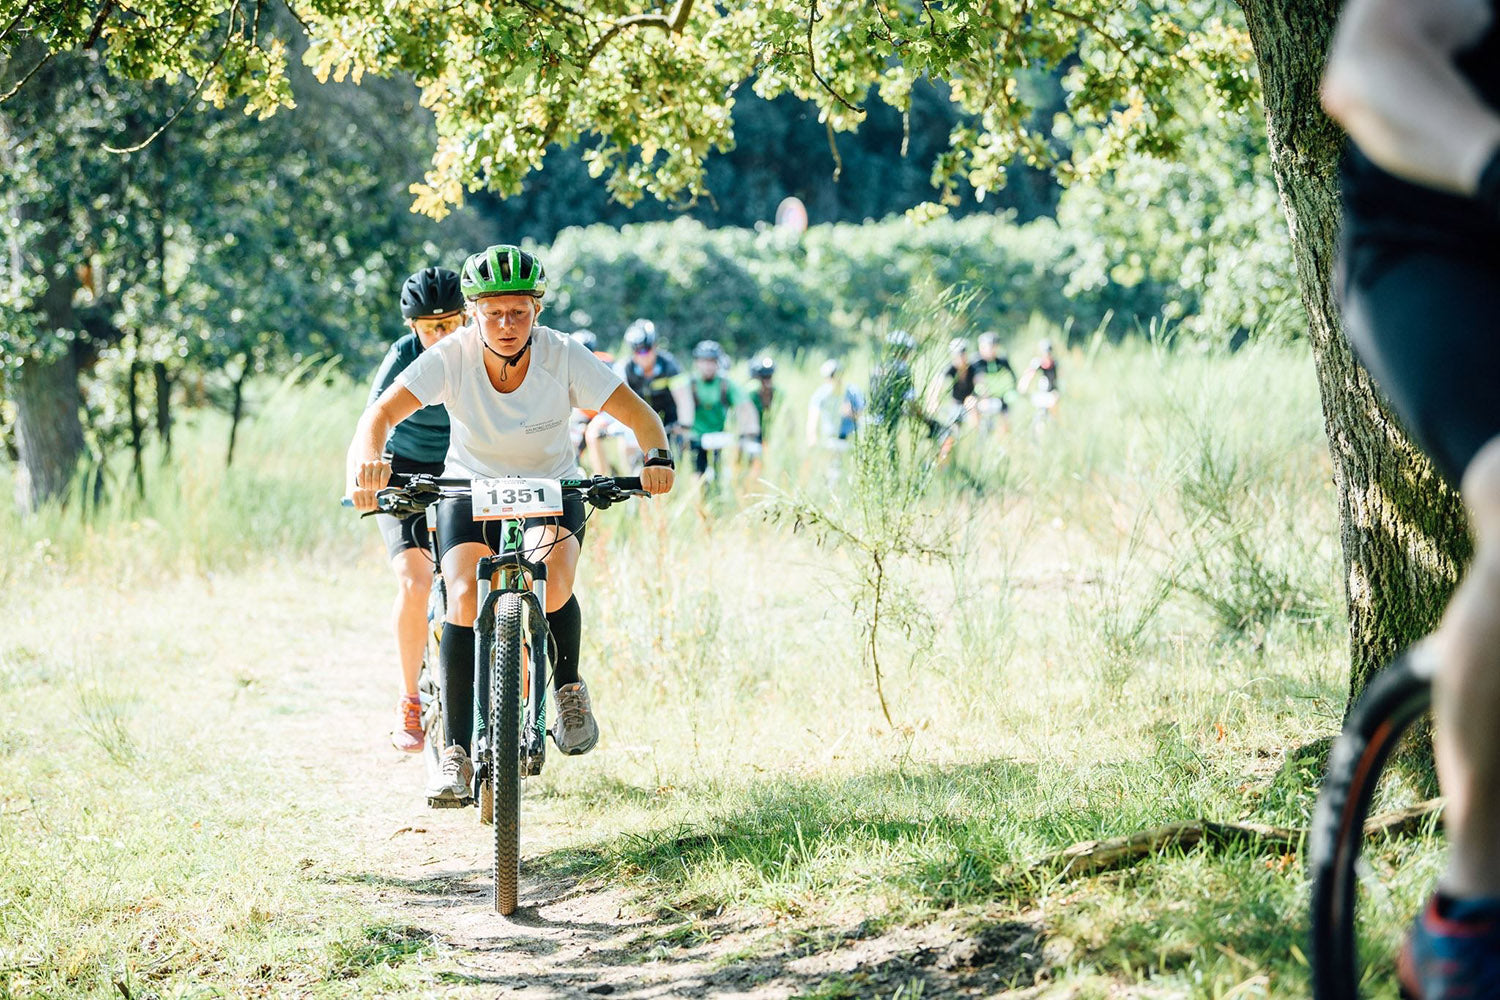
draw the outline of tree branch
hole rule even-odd
[[[580,77],[587,73],[595,57],[616,35],[630,27],[654,27],[669,33],[680,33],[689,18],[694,0],[677,0],[677,4],[669,17],[658,14],[642,14],[628,16],[612,24],[593,44],[585,54],[579,66]],[[540,145],[543,150],[549,145],[562,123],[561,117],[553,115],[540,135]],[[561,98],[564,112],[571,101],[572,89],[571,85]]]
[[[102,6],[93,24],[87,40],[83,46],[85,50],[92,49],[100,35],[106,19],[114,5],[115,0],[107,0]]]
[[[864,115],[865,111],[851,103],[835,91],[832,87],[818,72],[813,42],[813,30],[815,21],[819,19],[817,0],[810,0],[807,30],[807,47],[810,71],[819,84],[824,88],[826,92],[847,108],[857,114]],[[836,147],[834,151],[835,161],[839,160]],[[832,133],[830,124],[830,138]]]
[[[105,144],[101,147],[108,152],[118,154],[130,154],[146,148],[166,131],[193,103],[211,75],[226,55],[234,35],[235,19],[240,7],[240,0],[235,0],[227,19],[228,26],[224,43],[218,54],[200,77],[192,92],[179,108],[158,128],[142,142],[130,147],[118,148]]]
[[[694,0],[677,0],[676,6],[670,15],[652,14],[641,14],[628,16],[612,24],[586,53],[582,68],[585,72],[595,56],[617,35],[629,27],[654,27],[673,34],[680,33],[686,25]]]
[[[34,67],[18,81],[14,87],[0,97],[0,104],[5,103],[16,95],[20,90],[53,56],[54,52],[48,51]]]
[[[836,184],[841,176],[842,168],[842,159],[836,142],[836,138],[831,119],[826,117],[825,121],[830,151],[834,162],[833,180]]]
[[[307,34],[311,35],[313,30],[311,25],[300,15],[293,5],[292,0],[283,0],[285,6],[288,12],[294,18]]]
[[[1075,13],[1058,6],[1052,6],[1049,10],[1066,20],[1085,27],[1133,66],[1139,69],[1139,63],[1132,49],[1128,49],[1116,38],[1093,20],[1083,15]],[[1148,44],[1141,47],[1165,60],[1176,61],[1172,55],[1162,50]]]
[[[1305,840],[1308,831],[1245,823],[1223,823],[1205,820],[1175,823],[1127,836],[1101,841],[1084,841],[1029,863],[1019,876],[1052,875],[1081,877],[1130,866],[1168,849],[1189,849],[1200,844],[1218,848],[1244,844],[1288,854],[1296,852]],[[1428,821],[1441,816],[1443,799],[1432,799],[1411,808],[1370,817],[1364,825],[1365,838],[1408,836],[1419,832]]]
[[[2,41],[16,28],[29,12],[34,4],[35,0],[28,0],[15,17],[0,35],[0,41]]]

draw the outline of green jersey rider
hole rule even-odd
[[[505,476],[574,477],[580,472],[567,427],[574,406],[604,411],[628,426],[647,453],[641,486],[652,495],[672,489],[674,472],[664,429],[656,413],[607,366],[569,336],[536,323],[548,283],[541,260],[513,245],[495,245],[468,258],[460,276],[471,322],[412,363],[361,417],[347,455],[348,492],[358,510],[372,510],[392,471],[381,450],[391,429],[424,406],[445,405],[452,425],[445,475],[470,479]],[[477,611],[476,564],[499,543],[499,521],[474,522],[468,498],[438,503],[441,565],[450,600],[441,643],[442,693],[445,728],[440,784],[427,790],[432,805],[461,804],[473,800],[474,624]],[[546,618],[555,644],[553,740],[564,754],[587,753],[600,734],[578,666],[582,615],[573,587],[583,530],[583,502],[567,501],[562,517],[527,519],[527,554],[547,565]],[[487,721],[485,678],[480,677],[480,738]]]
[[[754,434],[760,430],[755,410],[744,391],[723,372],[724,352],[716,340],[699,341],[692,352],[693,364],[689,395],[691,413],[686,420],[690,427],[690,439],[695,471],[703,477],[712,464],[717,474],[718,456],[717,449],[706,447],[705,436],[725,433],[732,412],[741,434]]]

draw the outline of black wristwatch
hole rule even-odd
[[[653,448],[646,452],[644,467],[662,467],[675,470],[675,463],[669,450],[662,448]]]

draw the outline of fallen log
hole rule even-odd
[[[1021,878],[1040,875],[1081,877],[1127,867],[1169,849],[1189,850],[1200,845],[1210,848],[1249,846],[1285,855],[1299,852],[1308,831],[1250,823],[1231,823],[1203,820],[1169,824],[1123,837],[1082,842],[1030,862],[1019,874]],[[1433,799],[1408,808],[1389,812],[1370,818],[1365,825],[1365,836],[1402,837],[1415,834],[1435,815],[1440,821],[1443,799]]]

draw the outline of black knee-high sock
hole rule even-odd
[[[562,606],[546,616],[556,646],[553,676],[554,689],[579,681],[578,663],[581,640],[581,611],[575,594]]]
[[[473,629],[444,622],[440,650],[442,676],[441,693],[446,745],[462,745],[472,756],[475,638]]]

